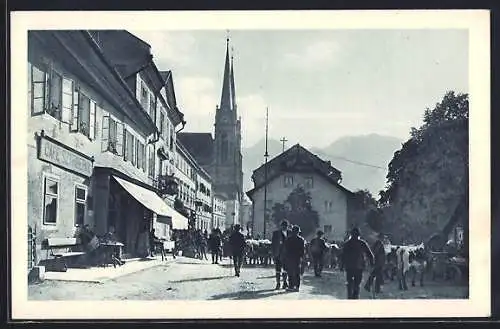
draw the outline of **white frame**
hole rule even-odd
[[[77,199],[77,189],[81,189],[85,191],[84,210],[84,216],[82,225],[84,225],[86,221],[87,216],[88,204],[87,206],[88,194],[88,186],[85,185],[80,183],[75,183],[74,186],[74,199],[73,197],[74,205],[74,216],[73,221],[75,226],[77,225],[76,221],[77,217],[77,203],[81,203],[81,199]]]
[[[60,194],[61,182],[61,181],[60,177],[51,173],[43,172],[42,177],[42,182],[41,186],[42,192],[41,194],[43,199],[41,212],[42,224],[43,227],[51,227],[53,228],[57,226],[59,221]],[[45,199],[46,195],[45,191],[46,189],[46,180],[48,179],[54,181],[57,183],[57,187],[58,191],[56,201],[57,201],[56,218],[55,223],[46,223],[45,218],[45,209],[46,203]]]

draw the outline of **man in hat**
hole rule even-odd
[[[360,284],[362,280],[362,275],[365,264],[364,256],[367,256],[371,265],[374,265],[374,256],[366,241],[360,238],[360,230],[356,227],[352,229],[349,239],[343,245],[341,259],[341,270],[346,270],[347,286],[347,295],[348,299],[359,299]]]
[[[325,241],[323,237],[324,233],[319,229],[316,237],[311,240],[310,245],[310,251],[314,268],[314,272],[316,277],[321,277],[321,273],[324,265],[324,261],[325,253],[328,248]]]
[[[288,287],[286,270],[284,267],[284,260],[285,248],[284,243],[286,239],[292,232],[288,229],[289,224],[286,219],[281,222],[280,229],[273,232],[272,237],[272,250],[275,267],[276,285],[275,289],[280,289],[280,279],[283,278],[283,285],[282,289],[286,289]]]
[[[293,225],[291,234],[285,239],[285,252],[286,266],[289,277],[289,287],[286,289],[289,291],[299,291],[300,283],[301,263],[304,256],[305,245],[305,241],[300,235],[300,227],[296,225]]]
[[[240,271],[243,259],[243,256],[246,245],[245,236],[240,232],[241,228],[240,224],[235,224],[232,232],[229,238],[229,244],[231,249],[234,266],[235,272],[235,276],[240,277]]]

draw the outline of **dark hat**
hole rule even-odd
[[[360,236],[360,232],[359,228],[355,227],[351,230],[351,235],[354,236],[358,237]]]
[[[234,226],[234,230],[239,231],[241,228],[240,224],[235,224]]]
[[[289,222],[287,220],[283,220],[281,223],[281,227],[287,226],[288,228]]]
[[[324,234],[324,232],[320,230],[318,230],[317,233],[318,236],[323,236]]]

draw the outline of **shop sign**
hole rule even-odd
[[[93,159],[49,137],[42,135],[39,139],[39,148],[38,157],[39,159],[53,164],[79,174],[89,177],[92,175],[93,167]]]

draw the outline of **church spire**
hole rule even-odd
[[[234,50],[231,46],[231,56],[230,75],[230,82],[231,86],[232,102],[233,108],[236,110],[237,107],[236,102],[234,78],[234,71],[233,56]]]
[[[233,96],[231,79],[232,75],[232,69],[230,64],[229,55],[229,36],[226,40],[226,52],[225,65],[223,79],[222,93],[221,97],[220,108],[223,109],[233,110],[233,102],[234,96]]]

